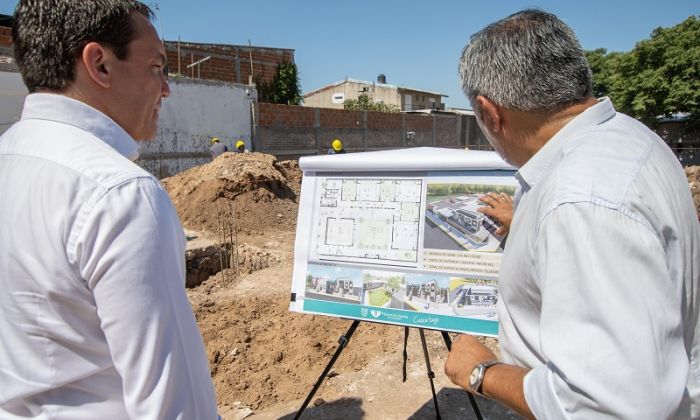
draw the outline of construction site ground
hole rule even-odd
[[[301,174],[295,161],[278,162],[273,156],[258,153],[244,154],[225,153],[212,162],[163,180],[187,231],[189,254],[195,250],[223,244],[227,269],[202,277],[202,268],[188,265],[188,271],[199,269],[200,282],[187,290],[207,351],[221,417],[225,420],[244,418],[265,419],[292,419],[338,346],[338,340],[351,324],[350,320],[296,313],[288,310],[291,286],[298,198]],[[410,329],[406,382],[402,381],[404,327],[362,322],[307,409],[303,418],[334,419],[433,419],[436,415],[418,329]],[[443,372],[447,351],[440,332],[425,330],[441,417],[445,419],[475,418],[466,393],[452,384]],[[509,419],[518,417],[491,401],[476,397],[484,418]],[[700,206],[700,169],[688,174],[696,201]],[[199,258],[203,266],[225,260],[222,254]],[[497,353],[497,339],[483,338],[484,342]]]

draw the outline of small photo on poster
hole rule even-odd
[[[513,196],[515,192],[515,187],[507,185],[493,185],[462,183],[429,183],[427,187],[425,212],[424,249],[457,251],[502,252],[501,242],[503,238],[494,234],[498,226],[495,221],[478,210],[486,205],[479,199],[488,192],[503,193]]]
[[[403,301],[405,294],[405,281],[406,275],[402,273],[374,270],[365,270],[363,276],[363,291],[362,304],[369,306],[399,309],[403,309]]]
[[[409,274],[406,278],[404,309],[424,313],[445,315],[481,319],[496,319],[496,306],[498,299],[498,292],[495,282],[491,282],[467,278],[450,276],[430,275],[423,274],[419,275]]]
[[[450,290],[450,277],[438,275],[412,274],[406,278],[406,291],[404,303],[404,309],[415,311],[447,315],[455,315],[449,306]]]
[[[331,302],[353,304],[359,304],[362,294],[362,269],[349,268],[336,266],[330,266],[318,264],[309,264],[306,277],[305,298],[322,300]]]
[[[474,281],[474,279],[462,278],[450,278],[450,285],[449,305],[452,312],[455,316],[472,318],[497,319],[497,304],[499,296],[496,283]]]

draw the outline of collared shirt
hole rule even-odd
[[[172,419],[216,419],[216,401],[202,340],[185,292],[184,234],[173,205],[157,180],[128,159],[137,157],[137,145],[123,129],[105,115],[79,101],[53,94],[32,94],[27,97],[21,119],[0,138],[0,418],[84,419],[105,418]]]
[[[537,419],[629,419],[694,418],[700,416],[700,386],[698,308],[700,265],[700,227],[683,170],[666,144],[642,124],[615,111],[608,98],[589,108],[566,125],[518,171],[516,177],[520,184],[517,205],[501,269],[499,313],[502,358],[507,362],[531,368],[524,381],[525,399]]]

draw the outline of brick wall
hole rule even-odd
[[[320,112],[320,126],[327,128],[346,128],[355,129],[364,128],[364,111],[334,109],[324,108],[319,108]]]
[[[8,47],[12,45],[12,33],[11,28],[7,27],[0,26],[0,46],[3,46]]]
[[[288,127],[305,128],[313,128],[315,120],[315,109],[306,107],[279,104],[259,103],[259,109],[258,124],[265,127],[290,128]]]
[[[179,60],[178,57],[178,41],[164,41],[170,74],[180,73],[182,76],[198,79],[221,81],[231,83],[247,84],[251,70],[251,56],[253,65],[253,81],[259,78],[267,83],[271,82],[276,72],[277,65],[283,63],[294,64],[294,49],[289,49],[248,46],[179,42]],[[8,47],[12,46],[11,28],[0,26],[0,47]],[[188,65],[206,57],[211,57],[206,61],[187,69]]]
[[[276,71],[277,65],[283,63],[294,63],[294,49],[289,49],[213,44],[207,44],[179,42],[179,61],[178,57],[178,41],[165,41],[166,53],[168,58],[169,72],[173,74],[178,73],[184,76],[194,78],[246,84],[251,73],[251,55],[253,66],[253,80],[259,78],[269,83],[272,79]],[[188,69],[186,66],[210,56],[209,59]]]
[[[350,152],[424,146],[454,148],[462,148],[466,146],[476,149],[485,149],[486,141],[473,120],[473,116],[453,114],[417,114],[387,113],[319,108],[258,103],[253,144],[253,150],[273,154],[287,158],[326,153],[332,140],[336,138],[341,139],[346,150]]]
[[[402,126],[403,114],[397,113],[388,113],[372,112],[368,112],[368,118],[367,122],[368,128],[373,129],[401,129]]]

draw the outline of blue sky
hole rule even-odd
[[[648,38],[654,28],[672,26],[700,11],[699,0],[643,0],[529,1],[507,0],[485,2],[448,0],[425,2],[391,0],[321,1],[276,1],[202,0],[196,2],[181,0],[144,0],[152,6],[157,5],[160,23],[156,22],[166,39],[196,42],[247,45],[249,39],[252,45],[294,49],[304,93],[348,77],[372,82],[381,72],[387,76],[387,83],[440,92],[450,96],[444,100],[448,106],[465,108],[469,105],[460,90],[457,73],[457,60],[470,35],[491,22],[527,7],[538,7],[556,14],[575,30],[584,49],[606,48],[610,51],[630,51],[637,41]],[[0,4],[0,13],[11,14],[17,2],[4,0]]]

